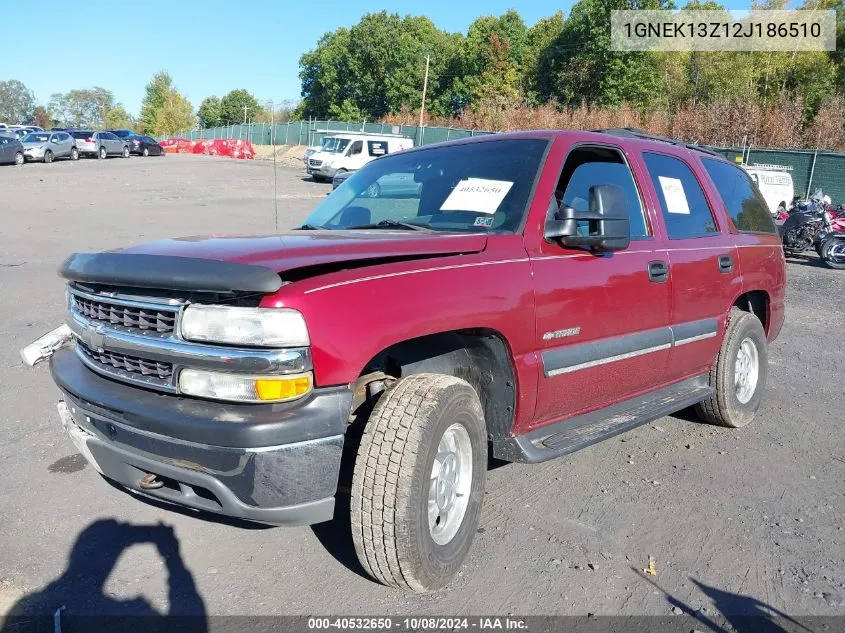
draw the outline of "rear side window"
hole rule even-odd
[[[369,156],[380,156],[384,155],[388,153],[388,145],[386,141],[367,141],[368,150]]]
[[[667,230],[670,239],[680,239],[710,236],[718,233],[717,225],[703,191],[690,167],[679,159],[662,154],[643,152],[643,158],[658,196]]]
[[[738,167],[721,161],[710,159],[702,159],[703,164],[714,184],[737,230],[743,232],[755,232],[776,234],[777,230],[767,204],[756,186],[754,186],[748,174]]]

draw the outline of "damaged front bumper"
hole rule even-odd
[[[88,369],[71,348],[53,352],[50,370],[65,399],[58,407],[64,425],[83,454],[102,475],[137,493],[190,508],[272,525],[294,525],[320,523],[332,518],[344,437],[352,396],[348,386],[317,389],[301,400],[283,404],[244,405],[206,401],[153,392],[110,380]]]

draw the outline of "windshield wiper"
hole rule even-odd
[[[297,229],[295,230],[313,230],[328,229],[329,227],[322,226],[320,225],[315,225],[307,223],[295,228]]]
[[[384,219],[375,223],[345,227],[347,230],[393,228],[399,228],[409,230],[428,232],[430,233],[435,231],[429,227],[417,224],[389,219]]]

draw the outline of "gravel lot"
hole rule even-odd
[[[717,614],[758,613],[764,604],[793,615],[845,615],[845,486],[845,424],[842,392],[845,340],[836,326],[845,312],[845,273],[824,268],[813,259],[790,262],[787,324],[772,350],[769,389],[756,424],[739,432],[696,424],[687,413],[669,417],[570,456],[537,466],[506,465],[491,471],[481,525],[467,565],[449,589],[420,597],[374,584],[360,573],[343,521],[309,528],[263,529],[214,523],[161,509],[107,485],[77,454],[61,429],[55,407],[58,394],[45,365],[31,370],[20,363],[18,349],[62,320],[63,287],[54,270],[70,251],[105,249],[163,237],[215,233],[260,233],[274,231],[272,164],[173,154],[164,158],[92,160],[0,168],[0,406],[0,527],[0,613],[26,594],[27,609],[50,613],[63,604],[70,613],[111,609],[114,613],[183,610],[220,614],[670,614],[673,608]],[[277,168],[279,227],[289,227],[303,218],[331,188],[305,180],[301,169]],[[641,574],[653,555],[657,576]]]

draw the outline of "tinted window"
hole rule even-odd
[[[568,156],[557,188],[555,209],[562,204],[580,211],[588,211],[590,204],[590,188],[596,185],[611,185],[620,189],[626,201],[632,238],[647,237],[649,233],[644,217],[640,196],[630,169],[617,150],[605,148],[580,148],[575,150]]]
[[[354,155],[362,153],[363,142],[359,140],[352,142],[350,150],[349,155]]]
[[[643,157],[658,196],[667,230],[670,239],[680,239],[706,236],[718,233],[718,228],[701,187],[691,169],[681,160],[667,155],[644,152]]]
[[[142,139],[145,143],[152,144],[156,144],[156,141],[150,137],[142,137]]]
[[[88,131],[79,131],[77,132],[73,132],[72,131],[71,136],[76,139],[83,139],[91,138],[92,134],[92,132]]]
[[[385,141],[367,141],[368,150],[369,156],[380,156],[384,155],[388,153],[388,143]]]
[[[537,173],[541,169],[548,141],[541,139],[499,139],[469,144],[426,148],[419,151],[392,153],[357,170],[304,220],[308,224],[335,229],[358,226],[386,220],[408,222],[443,231],[517,231],[521,225]]]
[[[756,186],[752,182],[748,174],[738,167],[721,161],[710,159],[703,159],[702,163],[710,176],[737,230],[751,232],[778,233],[767,204]]]

